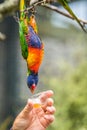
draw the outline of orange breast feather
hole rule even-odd
[[[35,48],[31,47],[29,47],[28,49],[29,55],[28,53],[27,61],[28,69],[36,73],[38,72],[39,68],[43,58],[44,53],[43,46],[42,49]]]

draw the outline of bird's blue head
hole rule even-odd
[[[27,80],[27,84],[31,92],[33,93],[36,88],[38,81],[38,74],[32,73],[28,75]]]

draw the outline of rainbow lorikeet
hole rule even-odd
[[[37,25],[35,20],[35,16],[33,15],[32,14],[29,18],[28,15],[26,15],[23,11],[26,7],[25,8],[25,4],[24,0],[20,0],[20,15],[19,26],[19,30],[20,42],[22,55],[24,59],[25,59],[27,63],[28,73],[27,80],[27,84],[32,93],[33,93],[37,85],[38,81],[38,74],[39,68],[41,64],[43,58],[44,52],[44,46],[41,40],[38,35]]]

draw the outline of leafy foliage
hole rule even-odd
[[[51,86],[51,90],[52,88],[54,92],[54,99],[56,110],[57,110],[55,116],[56,117],[55,121],[52,125],[48,130],[54,129],[55,130],[66,130],[64,129],[71,130],[86,130],[87,128],[87,100],[86,102],[87,96],[87,62],[84,62],[70,74],[68,75],[64,75],[67,77],[60,79],[62,78],[57,79],[56,77],[53,77],[48,81],[49,85],[47,86]],[[67,70],[68,72],[68,69]]]

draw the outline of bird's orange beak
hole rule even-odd
[[[35,88],[36,90],[36,85],[34,83],[30,88],[31,93],[34,93]]]

